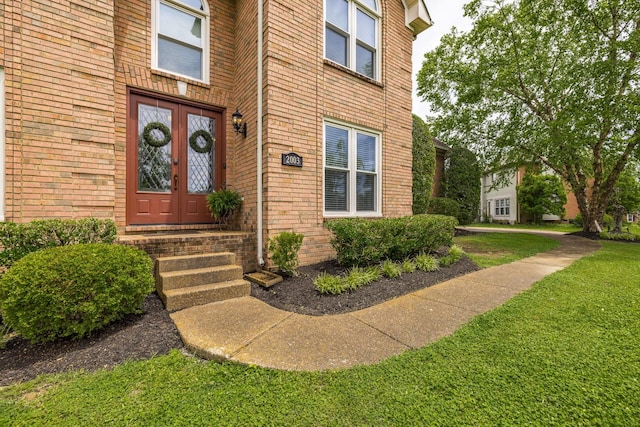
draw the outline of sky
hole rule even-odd
[[[471,21],[463,16],[463,5],[471,0],[425,0],[427,8],[434,23],[433,26],[419,34],[413,44],[413,53],[412,57],[413,65],[413,104],[412,109],[413,113],[424,119],[429,110],[428,104],[420,101],[416,94],[416,76],[422,65],[425,53],[434,49],[439,43],[441,37],[450,32],[451,26],[456,26],[459,30],[468,31],[471,27]]]

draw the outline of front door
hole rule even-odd
[[[206,206],[206,195],[224,185],[224,162],[225,152],[222,113],[204,108],[135,94],[131,94],[129,100],[127,139],[127,224],[190,224],[211,222],[212,218]]]

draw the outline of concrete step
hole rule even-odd
[[[251,286],[249,282],[242,279],[215,283],[207,284],[185,288],[167,290],[160,294],[167,310],[171,312],[209,303],[231,299],[249,296],[251,292]]]
[[[174,289],[189,287],[199,286],[212,283],[223,282],[242,279],[243,275],[242,267],[235,265],[223,265],[214,267],[198,268],[186,270],[170,271],[157,274],[156,284],[159,291],[164,292]]]
[[[163,257],[156,260],[156,274],[173,271],[199,269],[197,268],[212,267],[235,264],[236,258],[234,253],[226,252],[219,253],[210,253],[194,255]]]

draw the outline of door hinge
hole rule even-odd
[[[226,162],[224,162],[223,165],[223,169],[226,169],[227,167]]]

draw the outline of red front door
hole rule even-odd
[[[225,151],[222,113],[205,108],[134,94],[130,94],[129,101],[127,139],[127,224],[190,224],[211,222],[212,218],[206,206],[206,195],[224,185],[224,165]]]

